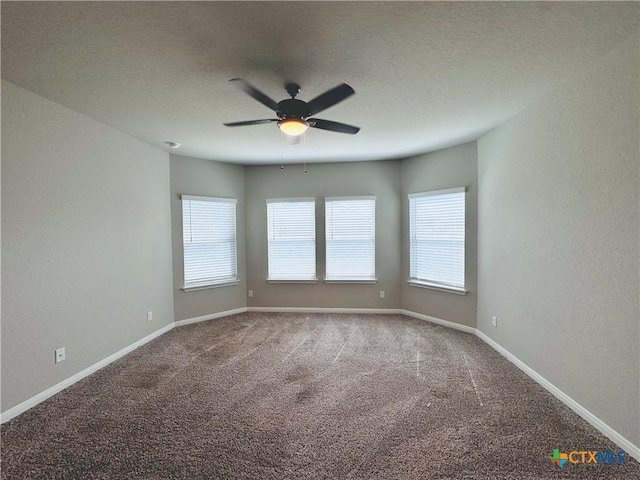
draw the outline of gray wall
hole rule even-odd
[[[380,161],[337,164],[328,163],[310,165],[308,174],[304,175],[302,165],[289,165],[282,170],[277,166],[251,167],[245,168],[247,273],[247,288],[254,290],[254,297],[249,299],[249,306],[272,307],[332,307],[355,308],[401,308],[400,231],[400,164],[395,161]],[[324,197],[347,195],[376,195],[376,266],[377,284],[327,284],[323,282],[325,270],[324,211]],[[317,284],[281,284],[267,283],[267,253],[266,198],[291,198],[296,197],[316,197],[316,223],[317,273],[319,280]],[[379,290],[385,290],[385,299],[379,299]]]
[[[9,83],[2,81],[2,411],[6,410],[172,322],[170,209],[169,204],[169,157],[167,153]],[[54,365],[54,349],[66,346],[67,361]],[[147,311],[153,311],[153,321],[147,322]]]
[[[180,156],[171,155],[171,201],[172,223],[173,265],[173,283],[175,318],[176,321],[198,317],[223,311],[246,307],[246,279],[244,231],[244,172],[242,166]],[[238,202],[236,211],[238,273],[240,284],[187,292],[182,290],[184,283],[184,268],[181,194],[190,195],[236,198]]]
[[[523,112],[479,140],[479,265],[478,328],[635,444],[640,446],[639,217],[639,106],[638,41],[636,35],[572,81],[568,81]],[[491,327],[491,315],[498,316],[498,328]]]
[[[476,325],[477,278],[477,257],[476,253],[477,233],[477,197],[478,193],[477,182],[477,154],[476,141],[462,145],[426,154],[402,161],[401,183],[402,187],[402,303],[404,309],[472,327]],[[466,203],[466,219],[465,280],[467,294],[463,296],[457,294],[412,286],[407,283],[409,276],[409,213],[408,194],[450,188],[467,186]]]

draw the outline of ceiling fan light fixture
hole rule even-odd
[[[302,134],[309,128],[309,124],[305,121],[300,119],[294,118],[289,118],[279,121],[277,124],[282,133],[291,136],[298,136]]]
[[[328,131],[350,134],[356,134],[361,129],[355,126],[329,120],[325,120],[318,118],[309,118],[341,102],[355,93],[352,87],[343,83],[327,91],[308,102],[303,101],[296,98],[300,90],[300,86],[293,83],[286,84],[286,89],[291,98],[276,102],[247,81],[241,78],[234,78],[229,80],[244,92],[276,113],[278,118],[263,119],[237,122],[223,123],[226,127],[234,127],[265,124],[276,122],[279,128],[286,138],[293,139],[299,138],[310,127]]]

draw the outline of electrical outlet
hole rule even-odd
[[[496,316],[492,316],[492,325],[493,327],[497,327],[497,318]]]
[[[248,296],[249,298],[253,298],[253,290],[248,290]]]
[[[153,313],[152,311],[148,311],[147,314],[147,321],[152,321],[153,317]]]
[[[55,350],[55,363],[59,363],[65,360],[66,356],[65,347],[61,347],[61,348]]]
[[[384,299],[385,297],[385,291],[380,291],[379,296],[380,299]]]

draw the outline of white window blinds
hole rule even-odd
[[[315,199],[288,199],[286,200],[267,200],[268,256],[268,280],[316,280],[315,211]]]
[[[237,281],[236,213],[237,199],[189,196],[182,195],[184,265],[185,290],[192,288],[197,288]]]
[[[341,197],[341,198],[325,198],[326,244],[326,280],[375,280],[375,197]]]
[[[410,281],[422,282],[457,289],[464,289],[465,281],[465,187],[452,189],[413,194],[409,195],[410,215]]]

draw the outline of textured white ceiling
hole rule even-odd
[[[524,108],[554,85],[613,48],[638,29],[639,3],[544,2],[540,3],[492,2],[54,2],[2,2],[2,76],[11,82],[159,147],[166,141],[181,142],[180,155],[249,164],[307,161],[341,161],[398,158],[472,140]],[[303,86],[299,99],[308,100],[343,81],[353,86],[357,94],[316,116],[359,126],[362,130],[355,136],[310,129],[303,144],[283,146],[278,129],[273,125],[226,128],[221,123],[273,117],[268,109],[226,82],[233,77],[244,77],[277,101],[287,98],[283,83],[293,80]]]

